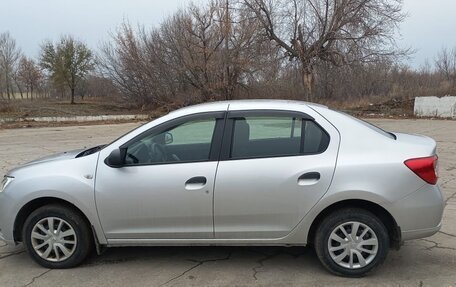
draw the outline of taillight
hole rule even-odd
[[[406,166],[410,169],[422,179],[426,182],[433,185],[437,184],[438,176],[438,156],[433,156],[431,157],[410,159],[404,162]]]

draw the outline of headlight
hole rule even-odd
[[[3,192],[6,188],[14,179],[14,177],[8,176],[4,176],[4,177],[1,184],[0,188],[0,192]]]

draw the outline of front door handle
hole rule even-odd
[[[199,176],[191,178],[185,182],[185,188],[188,190],[197,190],[202,188],[206,185],[207,181],[207,178],[203,176]]]
[[[304,186],[307,185],[311,185],[315,184],[320,180],[321,176],[319,172],[311,172],[301,175],[298,179],[298,185]]]

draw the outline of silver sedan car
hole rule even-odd
[[[0,192],[0,239],[14,245],[22,242],[33,259],[46,268],[67,268],[79,265],[93,249],[121,246],[194,245],[248,245],[313,246],[323,265],[334,274],[355,277],[363,276],[383,262],[390,248],[399,248],[403,241],[431,236],[440,229],[444,203],[438,186],[436,141],[424,136],[387,132],[355,118],[319,105],[294,101],[253,100],[209,103],[180,109],[144,125],[107,145],[50,156],[26,164],[9,172],[3,179]]]

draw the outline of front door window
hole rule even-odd
[[[138,165],[157,164],[208,161],[210,157],[211,145],[212,140],[216,124],[216,119],[207,119],[190,121],[173,127],[163,132],[149,134],[141,138],[127,147],[126,160],[126,165]]]

